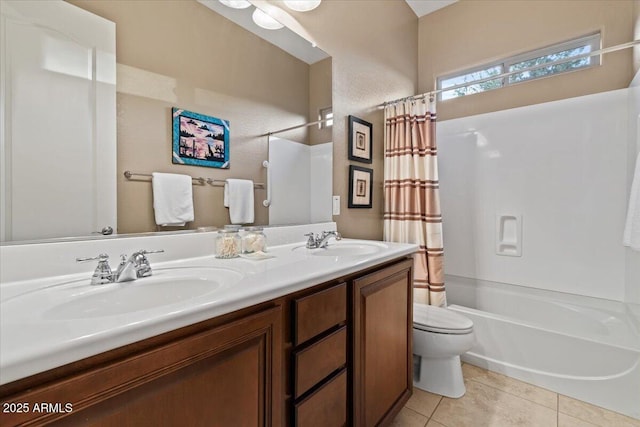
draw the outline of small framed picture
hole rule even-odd
[[[172,163],[218,168],[229,168],[229,122],[224,120],[176,108],[172,108],[173,128],[173,142]]]
[[[372,208],[373,169],[350,165],[349,170],[349,189],[348,208]]]
[[[350,115],[348,118],[348,129],[349,134],[348,143],[349,149],[348,158],[351,160],[367,163],[372,163],[372,124],[363,120]]]

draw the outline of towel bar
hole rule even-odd
[[[223,187],[225,183],[225,180],[199,177],[192,177],[193,180],[198,182],[201,185],[209,184],[216,187]],[[123,174],[126,179],[131,179],[135,176],[152,177],[152,174],[144,173],[137,173],[126,170]],[[265,187],[263,183],[254,183],[254,189],[264,189]]]

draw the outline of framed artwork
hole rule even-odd
[[[224,120],[180,109],[174,107],[172,111],[173,123],[173,142],[172,163],[217,168],[229,168],[229,122]]]
[[[350,115],[348,118],[348,133],[349,131],[348,146],[349,152],[347,157],[351,160],[367,163],[372,163],[372,124]]]
[[[349,170],[349,189],[348,208],[372,208],[373,169],[350,165]]]

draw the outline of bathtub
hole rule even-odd
[[[455,276],[446,276],[447,297],[449,308],[473,320],[477,343],[471,350],[461,357],[464,361],[529,383],[639,419],[640,413],[640,306],[618,302]]]

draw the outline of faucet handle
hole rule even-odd
[[[315,248],[316,246],[316,238],[313,232],[308,233],[304,234],[304,236],[308,237],[307,243],[306,246],[308,248]]]
[[[92,276],[91,281],[91,285],[100,285],[113,282],[113,274],[110,266],[108,262],[109,256],[106,254],[101,254],[95,257],[76,258],[76,262],[83,262],[93,260],[98,260],[98,264]]]
[[[149,262],[146,256],[148,254],[162,253],[166,252],[162,249],[158,250],[146,250],[142,249],[137,252],[137,254],[140,255],[139,263],[136,268],[137,270],[137,277],[139,278],[144,277],[148,277],[152,275],[152,270]]]
[[[104,262],[108,260],[109,258],[108,254],[99,254],[98,256],[92,257],[78,257],[76,258],[76,262],[84,262],[94,260],[99,260],[99,262]]]
[[[162,249],[158,250],[141,250],[137,252],[144,255],[149,254],[162,253],[166,252]]]

